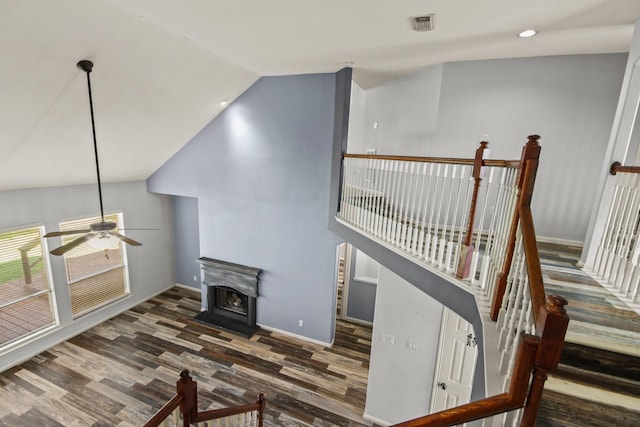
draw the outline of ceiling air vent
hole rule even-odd
[[[414,30],[419,32],[430,31],[434,29],[434,19],[435,17],[433,13],[429,15],[417,17],[413,17],[412,19],[414,26]]]

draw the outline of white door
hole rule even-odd
[[[468,403],[470,400],[478,350],[472,325],[445,306],[443,313],[439,342],[438,358],[437,362],[431,401],[431,413]]]

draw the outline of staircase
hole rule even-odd
[[[625,306],[576,266],[582,248],[544,243],[539,243],[543,271],[547,288],[569,299],[567,309],[571,320],[558,369],[550,375],[543,394],[537,425],[546,427],[567,426],[637,426],[640,419],[640,315]]]

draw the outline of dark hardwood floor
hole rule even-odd
[[[179,371],[186,368],[198,383],[199,405],[202,410],[253,402],[259,392],[264,392],[267,399],[266,426],[350,426],[369,425],[363,419],[372,329],[344,322],[338,322],[334,347],[330,348],[262,330],[249,339],[206,327],[192,320],[200,309],[200,294],[176,287],[110,320],[44,352],[27,362],[0,374],[0,426],[140,426],[174,394]]]
[[[362,419],[365,400],[372,329],[338,321],[335,343],[331,348],[262,330],[249,339],[206,327],[192,320],[200,308],[200,293],[181,288],[174,288],[17,366],[0,374],[0,426],[140,426],[174,393],[179,371],[188,368],[199,385],[199,405],[202,410],[252,402],[261,391],[267,396],[266,426],[353,426],[370,425]],[[569,299],[568,311],[571,317],[568,336],[582,346],[589,345],[631,354],[638,351],[640,317],[621,303],[575,266],[580,248],[541,244],[540,249],[547,292],[560,293]],[[626,381],[627,396],[624,402],[615,394],[613,403],[598,404],[605,396],[600,388],[576,386],[573,380],[584,384],[584,367],[569,359],[561,376],[551,377],[547,384],[538,422],[539,426],[636,425],[635,394]],[[594,363],[605,365],[603,356],[594,356]],[[618,361],[605,364],[614,370]],[[620,376],[626,380],[630,378],[626,370]],[[582,353],[597,353],[587,348]]]

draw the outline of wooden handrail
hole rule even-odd
[[[183,397],[182,395],[176,394],[166,403],[162,407],[157,413],[142,426],[144,427],[157,427],[179,407],[182,401]]]
[[[198,422],[206,421],[231,416],[254,411],[258,411],[259,415],[259,426],[262,426],[262,419],[266,401],[263,394],[260,393],[255,403],[231,407],[199,412],[198,413],[195,421]]]
[[[510,270],[515,250],[516,236],[520,218],[520,207],[524,202],[529,209],[532,196],[534,182],[537,169],[537,164],[541,149],[538,142],[540,135],[530,135],[527,142],[523,148],[520,163],[520,176],[518,182],[518,192],[516,202],[516,209],[511,224],[509,238],[507,245],[505,257],[501,271],[498,276],[491,308],[490,313],[490,318],[495,321],[497,320],[503,297],[506,290],[507,277]],[[524,187],[525,175],[530,174],[529,180],[525,189]],[[528,192],[526,195],[525,190]]]
[[[623,165],[619,162],[615,161],[610,165],[609,172],[611,175],[615,175],[619,172],[634,173],[640,173],[640,166],[625,166]]]
[[[565,308],[567,301],[563,297],[555,295],[545,296],[544,286],[531,209],[531,204],[540,151],[538,143],[539,136],[531,135],[523,151],[521,162],[517,198],[507,256],[499,278],[497,294],[492,307],[492,318],[496,320],[506,287],[506,278],[509,272],[515,248],[516,232],[520,228],[525,256],[530,294],[534,319],[538,336],[523,335],[518,349],[509,392],[401,423],[396,425],[404,427],[433,426],[449,426],[484,418],[512,410],[524,407],[520,426],[534,427],[544,385],[549,371],[556,369],[560,359],[569,320]]]
[[[258,412],[258,427],[262,427],[264,411],[266,403],[266,399],[262,393],[260,393],[255,403],[199,412],[197,404],[197,382],[192,379],[187,369],[180,372],[180,378],[176,384],[177,393],[148,421],[142,427],[157,427],[179,407],[182,415],[182,423],[183,427],[188,427],[195,423],[256,411]]]
[[[419,427],[423,426],[438,427],[450,426],[464,423],[520,408],[524,405],[527,396],[529,381],[538,346],[538,337],[522,334],[509,392],[487,398],[407,421],[394,425],[394,427]]]
[[[463,165],[474,165],[477,159],[457,158],[433,157],[407,156],[391,155],[379,155],[359,154],[343,153],[343,158],[353,158],[379,160],[383,160],[404,161],[422,163],[435,163]],[[482,159],[482,166],[514,168],[520,167],[521,161],[519,160],[502,160]]]

